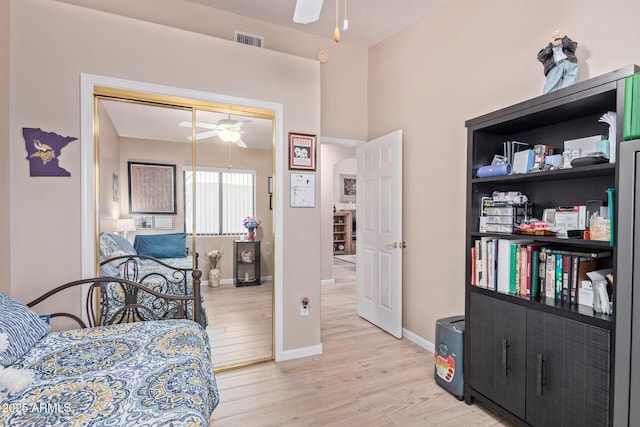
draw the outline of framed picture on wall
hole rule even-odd
[[[174,217],[172,216],[160,216],[156,215],[158,216],[154,216],[154,228],[157,229],[174,229]]]
[[[119,178],[118,174],[113,173],[112,176],[112,189],[113,201],[118,203],[119,199]]]
[[[356,175],[346,174],[340,174],[340,202],[345,203],[356,203],[356,186],[357,182]]]
[[[128,162],[129,194],[129,214],[176,214],[176,166],[169,164],[146,163],[136,162]]]
[[[289,170],[310,170],[315,171],[316,167],[316,136],[314,135],[296,133],[290,132],[289,135]]]
[[[145,230],[145,229],[149,230],[153,228],[153,217],[150,215],[138,215],[133,217],[134,221],[135,227],[138,230]]]

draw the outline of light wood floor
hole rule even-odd
[[[358,317],[355,310],[355,265],[340,261],[334,261],[335,285],[322,287],[322,355],[278,363],[268,362],[222,372],[216,374],[221,401],[211,419],[210,426],[494,426],[509,425],[477,404],[468,406],[437,385],[434,380],[432,354],[406,339],[398,340]]]
[[[214,365],[217,369],[250,361],[271,359],[273,352],[272,325],[272,295],[273,287],[271,282],[264,282],[260,285],[240,287],[237,288],[233,285],[222,285],[216,288],[208,286],[202,287],[202,294],[204,298],[208,323],[207,329],[210,339]]]

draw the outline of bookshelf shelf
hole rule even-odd
[[[536,298],[524,297],[507,293],[503,293],[487,289],[474,287],[469,291],[481,294],[532,309],[545,312],[567,318],[604,329],[612,329],[613,316],[602,313],[596,313],[589,307],[582,305],[575,305],[563,304],[553,300],[548,300],[544,297]]]
[[[586,268],[611,269],[616,280],[617,248],[608,241],[569,239],[545,236],[480,232],[480,218],[483,210],[482,199],[493,196],[493,192],[520,192],[528,197],[532,217],[542,219],[544,209],[562,206],[580,206],[595,200],[607,203],[607,189],[618,188],[619,163],[613,163],[489,178],[476,178],[478,167],[490,164],[495,154],[502,154],[505,141],[515,141],[552,146],[556,153],[563,153],[564,141],[596,135],[608,135],[609,127],[598,119],[609,111],[617,113],[617,153],[622,139],[625,78],[640,71],[639,66],[630,66],[470,120],[465,123],[468,130],[466,243],[468,247],[465,270],[465,401],[470,405],[476,398],[517,425],[557,425],[564,420],[590,420],[600,426],[613,425],[615,343],[613,337],[622,320],[614,307],[613,314],[597,313],[589,306],[577,304],[580,294],[588,302],[588,288],[580,289]],[[536,267],[538,280],[533,278],[533,259],[538,260],[535,247],[554,248],[550,263],[540,256],[543,269]],[[599,361],[593,365],[584,363],[582,354],[589,354]],[[582,364],[579,369],[563,369],[568,360]],[[571,396],[580,396],[569,404],[558,406],[557,401],[565,401]],[[494,254],[490,260],[476,257],[477,252]],[[612,286],[614,303],[616,289],[629,284],[617,283]],[[505,247],[516,247],[506,261]],[[606,256],[587,257],[584,253],[606,253]],[[614,242],[618,241],[619,227],[614,227]],[[541,296],[537,296],[528,288],[534,286]],[[532,254],[526,254],[527,244]]]
[[[349,254],[353,253],[351,244],[352,240],[352,220],[350,211],[338,211],[333,214],[333,255]]]
[[[599,165],[578,167],[569,169],[561,169],[557,170],[513,175],[500,177],[482,178],[476,178],[472,179],[472,184],[495,183],[528,183],[550,181],[555,181],[565,179],[578,179],[587,177],[614,176],[615,172],[615,164],[608,163]]]
[[[566,246],[580,248],[587,248],[612,249],[609,241],[586,240],[578,239],[568,239],[546,236],[531,236],[519,234],[484,233],[477,231],[471,231],[471,238],[490,237],[501,239],[516,239],[529,238],[537,242],[546,243],[550,245]]]

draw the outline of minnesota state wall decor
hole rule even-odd
[[[25,141],[25,146],[30,167],[30,176],[71,176],[70,172],[59,166],[58,158],[61,154],[61,149],[71,142],[78,139],[76,137],[62,136],[52,132],[43,131],[39,128],[23,128],[23,137]]]

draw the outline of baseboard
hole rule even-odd
[[[281,359],[276,361],[283,361],[295,359],[312,356],[319,355],[323,353],[323,347],[322,343],[315,346],[312,346],[283,351]]]
[[[413,342],[419,346],[432,353],[434,353],[435,349],[435,345],[429,341],[410,331],[404,328],[403,329],[403,336],[409,340]]]
[[[330,285],[334,285],[335,283],[334,279],[324,279],[326,280],[321,280],[321,286]]]
[[[234,279],[230,278],[232,279],[221,279],[220,281],[220,285],[233,285],[235,284]],[[272,276],[261,276],[261,281],[264,282],[268,281],[272,281]],[[200,282],[203,285],[209,285],[209,281],[208,280]]]

